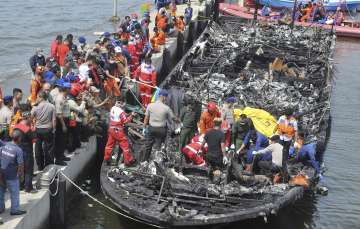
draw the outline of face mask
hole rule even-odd
[[[42,55],[40,54],[36,55],[39,57],[42,57]]]

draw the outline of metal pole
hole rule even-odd
[[[113,16],[114,18],[117,17],[117,0],[113,0]]]
[[[291,31],[292,32],[294,26],[295,18],[296,11],[297,7],[297,0],[294,1],[292,16],[292,20],[290,25]]]
[[[117,10],[118,2],[117,0],[113,0],[113,15],[110,20],[113,22],[115,22],[119,21],[119,18],[117,14]]]

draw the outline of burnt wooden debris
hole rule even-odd
[[[162,83],[163,88],[182,91],[184,100],[192,99],[204,104],[211,100],[221,103],[224,98],[234,96],[245,105],[266,110],[276,117],[280,116],[285,109],[290,108],[295,109],[299,122],[300,128],[307,133],[307,142],[316,141],[326,146],[330,115],[330,100],[333,69],[332,56],[336,39],[328,32],[317,28],[301,28],[295,27],[292,31],[287,25],[265,24],[253,24],[231,17],[220,17],[218,23],[211,22],[197,41]],[[104,194],[119,208],[136,219],[163,227],[207,225],[227,223],[274,214],[281,208],[301,198],[304,192],[303,188],[285,183],[273,184],[271,179],[261,175],[249,176],[244,173],[240,161],[233,159],[230,166],[225,169],[217,182],[210,181],[208,169],[187,165],[178,151],[178,137],[169,133],[166,143],[160,151],[153,151],[149,162],[144,162],[133,168],[128,168],[103,165],[101,172],[101,183]],[[300,171],[308,175],[315,184],[314,169],[305,164],[288,164],[288,171],[290,175],[298,174]],[[138,156],[143,153],[145,140],[129,132],[133,150]],[[320,156],[324,150],[323,146],[319,151]],[[181,103],[171,108],[178,109]]]

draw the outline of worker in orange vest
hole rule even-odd
[[[186,25],[184,21],[184,17],[182,16],[178,17],[173,18],[174,26],[177,31],[180,32],[184,31]]]
[[[281,117],[280,117],[274,130],[274,133],[278,132],[280,136],[280,142],[283,146],[283,153],[284,151],[283,159],[286,163],[288,156],[289,149],[292,142],[292,141],[297,139],[298,124],[293,114],[294,113],[292,109],[287,109]]]
[[[214,102],[209,102],[207,106],[207,110],[205,111],[201,114],[199,126],[200,130],[200,134],[205,134],[207,130],[213,129],[214,125],[214,119],[221,116],[218,108]]]
[[[146,57],[144,62],[139,66],[135,72],[135,77],[139,82],[140,80],[140,84],[138,84],[139,92],[140,92],[141,102],[146,109],[147,105],[151,102],[153,87],[156,87],[157,79],[157,74],[155,68],[152,64],[151,59],[150,57]]]
[[[42,74],[43,74],[45,68],[42,66],[38,65],[36,68],[35,73],[35,77],[31,82],[31,91],[30,89],[31,95],[30,97],[31,105],[33,105],[36,103],[37,97],[38,92],[40,91],[44,82]]]
[[[150,39],[152,47],[155,52],[159,52],[160,50],[160,45],[164,45],[166,40],[166,35],[163,30],[156,27],[154,27],[153,32],[154,30],[154,34],[152,38]]]

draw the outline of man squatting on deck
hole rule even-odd
[[[192,18],[192,8],[189,4],[183,15],[177,15],[176,4],[165,1],[158,1],[159,12],[156,18],[155,34],[151,38],[149,32],[150,12],[145,12],[139,22],[137,13],[126,16],[120,23],[118,30],[114,33],[104,32],[93,45],[88,44],[85,37],[79,36],[75,45],[74,35],[69,34],[64,37],[59,33],[51,43],[49,54],[46,58],[42,49],[38,48],[29,61],[30,66],[33,76],[29,87],[30,95],[24,102],[24,92],[18,88],[14,88],[12,95],[3,95],[0,87],[0,139],[2,140],[0,150],[0,214],[5,211],[4,199],[5,189],[9,190],[11,198],[11,215],[25,214],[19,207],[19,190],[24,189],[26,193],[36,193],[32,183],[34,170],[41,171],[47,166],[51,164],[66,166],[71,154],[82,146],[81,142],[86,142],[91,134],[97,129],[96,123],[99,118],[97,114],[99,109],[110,111],[110,124],[108,132],[109,136],[104,160],[108,160],[115,144],[119,142],[124,154],[125,164],[130,165],[134,162],[123,127],[125,123],[131,121],[133,114],[127,117],[121,107],[121,101],[128,88],[120,87],[126,83],[119,85],[120,81],[131,80],[136,81],[140,95],[139,99],[145,109],[150,102],[153,91],[157,84],[157,76],[154,67],[151,63],[151,54],[159,51],[169,35],[176,37],[176,33],[183,31]],[[148,128],[151,136],[162,135],[161,126],[157,126],[156,116],[148,110],[149,123],[155,128]],[[170,109],[166,109],[166,115],[170,114]],[[36,168],[34,169],[34,155],[36,160]]]

